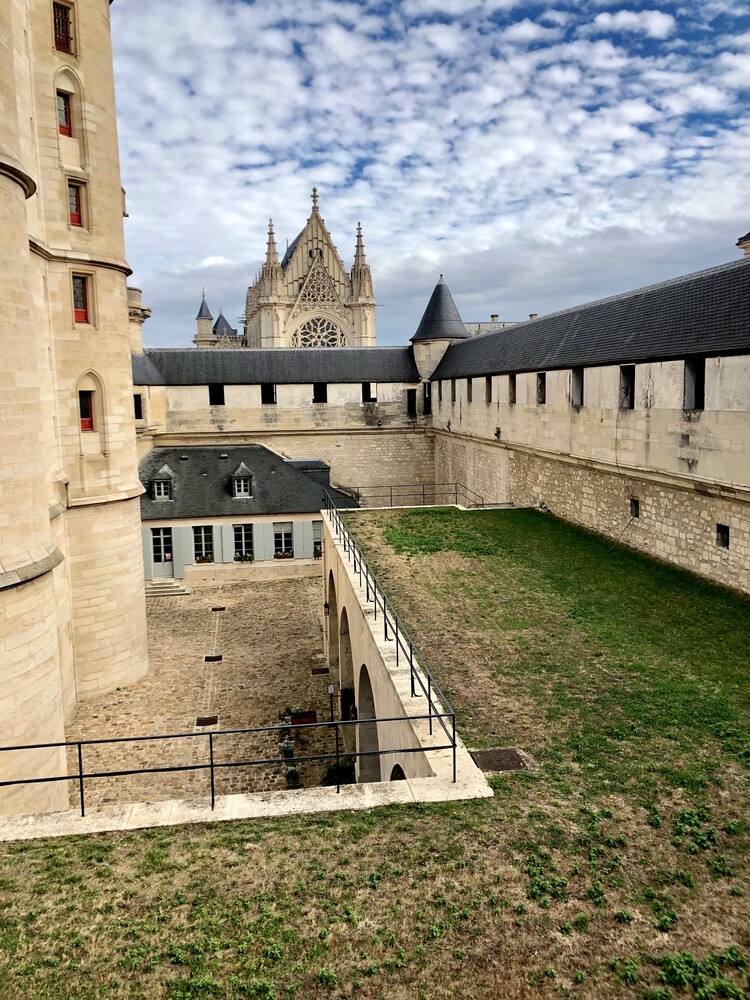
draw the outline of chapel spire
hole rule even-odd
[[[366,260],[363,240],[361,223],[357,223],[357,229],[354,261],[351,273],[353,296],[359,299],[373,299],[373,292],[371,272]]]
[[[278,266],[279,262],[272,219],[269,219],[267,244],[266,263],[266,267]]]

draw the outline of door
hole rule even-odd
[[[172,528],[152,528],[153,578],[172,578],[174,574],[172,534]]]

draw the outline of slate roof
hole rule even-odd
[[[484,334],[450,346],[432,376],[433,380],[494,374],[640,362],[700,355],[714,356],[724,354],[750,352],[750,257],[556,313],[502,331]]]
[[[212,315],[208,307],[204,296],[202,299],[202,301],[199,312],[196,317],[196,319],[213,319]]]
[[[261,445],[244,445],[235,447],[196,447],[154,448],[140,463],[139,476],[147,491],[141,498],[141,515],[143,520],[275,514],[314,513],[323,508],[325,487],[317,480],[289,464],[282,458]],[[159,501],[151,499],[150,481],[159,477],[159,470],[166,464],[174,471],[173,500]],[[243,462],[253,477],[253,497],[233,498],[231,480],[232,474]],[[337,490],[328,487],[328,492],[340,507],[357,507],[356,501]]]
[[[221,336],[235,337],[237,334],[237,330],[231,327],[231,326],[221,311],[213,327],[214,335]]]
[[[433,292],[417,329],[411,340],[412,342],[441,339],[465,339],[470,336],[463,322],[450,292],[441,275],[439,280]]]
[[[738,240],[736,245],[740,245],[749,240],[750,240],[750,231],[743,236],[741,236]]]
[[[281,262],[281,267],[284,272],[290,262],[304,232],[304,228],[287,248]]]
[[[132,357],[134,385],[202,385],[214,383],[231,385],[271,383],[279,384],[324,382],[329,383],[353,383],[366,381],[384,383],[417,383],[420,379],[411,347],[365,347],[355,348],[255,349],[204,350],[190,349],[153,349]]]

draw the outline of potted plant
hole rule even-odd
[[[291,759],[294,758],[295,752],[295,744],[293,738],[288,737],[279,744],[279,750],[282,756],[287,759]]]
[[[300,776],[298,768],[294,765],[286,766],[284,773],[288,788],[297,788],[300,784]]]

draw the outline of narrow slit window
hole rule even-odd
[[[584,369],[581,367],[574,367],[571,372],[571,404],[575,407],[579,407],[584,405]]]
[[[508,400],[510,405],[515,405],[517,397],[517,387],[516,374],[510,374],[508,377]]]
[[[620,367],[620,384],[619,403],[620,409],[634,409],[635,401],[635,365],[624,365]]]
[[[413,419],[417,417],[417,389],[407,389],[407,414],[408,418]]]
[[[71,7],[66,4],[54,2],[53,7],[54,33],[55,47],[58,51],[64,52],[69,54],[73,54],[73,20]]]
[[[83,189],[81,184],[68,182],[68,195],[69,221],[72,226],[83,227]]]
[[[705,403],[705,358],[692,358],[685,361],[684,376],[684,394],[683,409],[688,410],[703,410]]]
[[[225,405],[225,388],[223,384],[208,384],[209,400],[209,405],[214,406],[221,406]]]
[[[542,405],[546,404],[546,373],[537,373],[536,380],[536,390],[537,404]]]
[[[487,404],[492,403],[493,399],[493,387],[492,376],[485,376],[485,399]]]
[[[328,399],[327,388],[327,383],[313,383],[313,403],[327,403]]]
[[[720,548],[729,549],[730,545],[730,529],[728,525],[717,523],[716,526],[716,545]]]
[[[83,431],[94,431],[93,408],[93,390],[82,390],[78,392],[79,402],[80,429]]]
[[[134,418],[138,421],[143,419],[143,399],[142,394],[134,394],[133,398],[134,404]]]
[[[473,402],[473,379],[470,377],[466,379],[466,393],[467,403],[470,404]]]
[[[323,522],[319,520],[312,521],[313,529],[313,556],[316,560],[322,558],[323,550]]]
[[[362,390],[362,403],[373,403],[377,401],[377,397],[374,388],[373,383],[367,382],[363,382],[361,386]]]
[[[276,385],[272,383],[261,384],[261,405],[276,405]]]
[[[85,276],[77,275],[73,275],[72,279],[73,295],[74,317],[76,323],[87,323],[90,321],[88,299],[89,299],[88,288],[88,280]]]
[[[456,382],[455,378],[450,380],[451,396],[451,403],[456,403]]]
[[[71,99],[69,94],[61,91],[56,91],[58,125],[58,129],[60,134],[68,136],[72,136],[72,128]]]
[[[439,380],[437,384],[438,384],[438,404],[442,403],[443,399],[443,385],[442,380]]]
[[[431,388],[431,383],[425,381],[423,388],[423,412],[425,416],[431,415],[431,404],[432,395]]]
[[[630,501],[630,514],[631,518],[635,519],[640,517],[640,499],[631,496]]]

